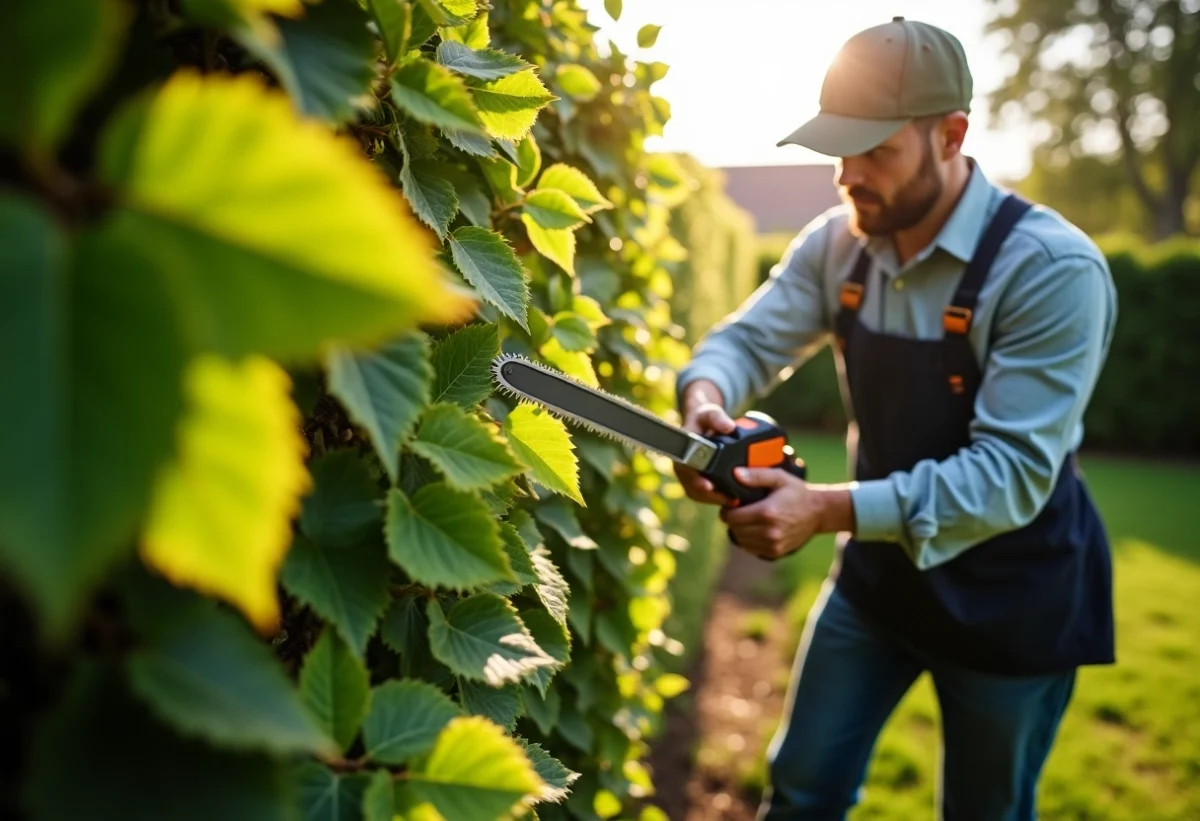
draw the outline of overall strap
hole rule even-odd
[[[943,314],[943,327],[947,335],[956,334],[965,337],[970,329],[972,317],[979,294],[1003,242],[1017,222],[1031,208],[1031,203],[1011,192],[1002,202],[979,242],[954,295]]]
[[[839,296],[840,308],[834,322],[835,338],[839,348],[844,350],[864,295],[866,278],[871,266],[871,258],[865,246],[861,245],[851,276],[842,284]]]

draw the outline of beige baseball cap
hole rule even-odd
[[[863,153],[883,142],[915,117],[954,111],[969,111],[972,94],[972,79],[961,43],[955,36],[936,26],[895,16],[891,21],[856,33],[843,45],[828,69],[821,88],[819,113],[776,144],[798,144],[824,155],[843,157]]]

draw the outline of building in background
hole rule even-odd
[[[771,166],[730,166],[719,169],[725,176],[725,191],[727,196],[754,216],[757,234],[795,233],[824,211],[840,202],[834,182],[834,167],[830,164],[799,164]]]

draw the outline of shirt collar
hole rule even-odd
[[[973,256],[980,237],[986,226],[993,187],[976,162],[972,160],[970,176],[958,203],[935,239],[933,243],[964,262],[968,262]]]

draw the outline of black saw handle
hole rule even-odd
[[[737,467],[779,467],[802,479],[806,478],[806,467],[803,460],[795,456],[784,430],[777,425],[772,417],[758,411],[750,411],[735,421],[735,430],[729,434],[712,434],[708,436],[719,448],[710,468],[702,474],[712,482],[717,491],[735,500],[735,505],[749,504],[765,498],[769,493],[769,489],[746,486],[736,479],[733,472]]]

